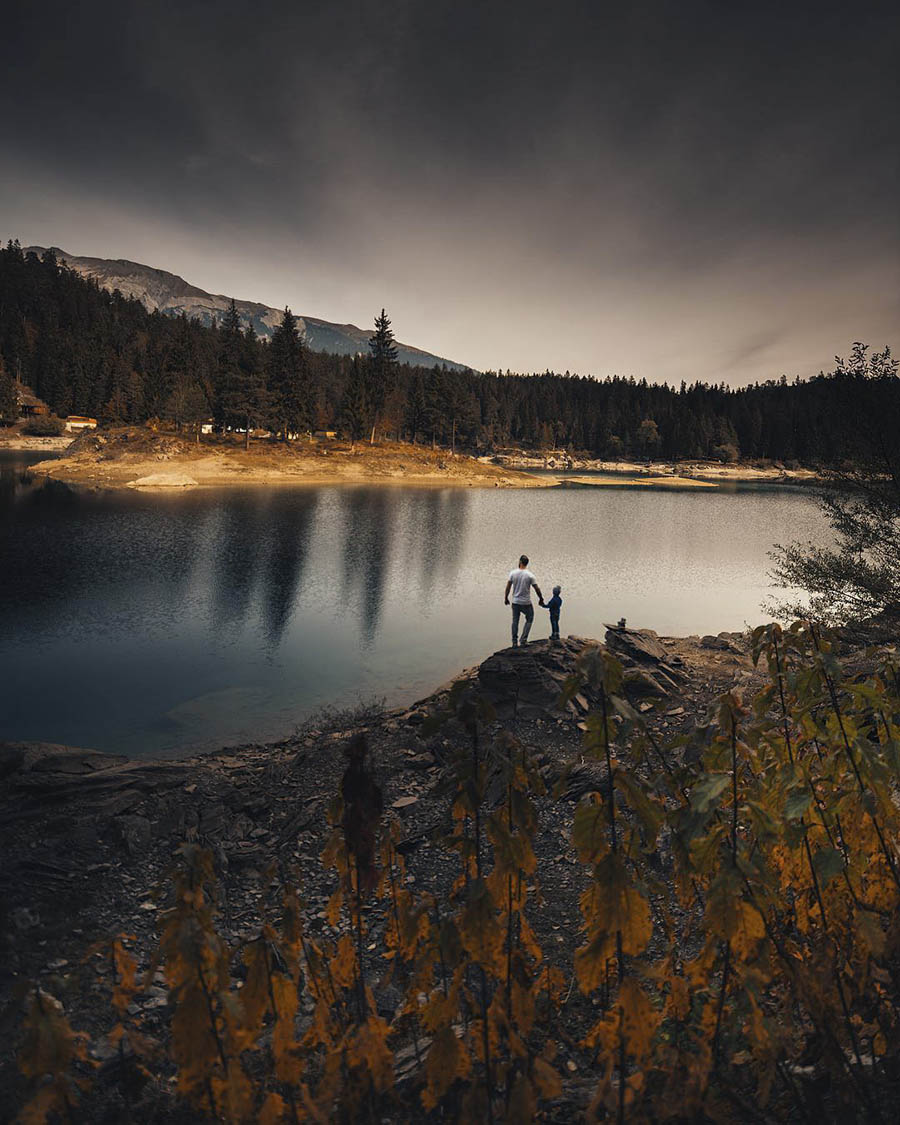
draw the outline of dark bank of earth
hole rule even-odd
[[[25,985],[36,980],[63,1001],[75,1028],[97,1032],[110,1026],[109,1006],[88,987],[94,969],[82,959],[90,944],[121,931],[136,935],[142,971],[148,966],[160,904],[155,888],[164,886],[177,846],[195,840],[213,849],[224,892],[219,928],[235,945],[258,933],[261,873],[274,858],[298,870],[311,933],[324,929],[324,904],[333,884],[318,859],[329,830],[325,812],[346,765],[342,751],[352,733],[365,731],[389,814],[401,820],[410,881],[422,889],[442,890],[452,881],[456,862],[437,840],[448,819],[447,800],[433,793],[450,750],[464,733],[452,722],[435,735],[423,735],[423,720],[445,702],[450,685],[410,709],[332,718],[275,745],[245,745],[196,759],[138,762],[69,747],[0,743],[0,843],[5,861],[0,870],[0,998],[4,1041],[13,1039]],[[578,894],[586,877],[569,842],[574,804],[603,781],[598,764],[581,756],[582,717],[594,702],[582,693],[562,711],[557,709],[561,687],[584,649],[598,642],[571,636],[555,646],[546,641],[500,651],[466,674],[494,704],[500,725],[514,732],[538,761],[549,784],[565,775],[564,796],[539,798],[540,823],[536,845],[544,904],[532,922],[547,956],[571,978],[573,953],[578,940]],[[743,634],[673,639],[645,631],[610,629],[605,640],[626,667],[626,692],[662,745],[690,729],[716,697],[733,686],[753,690],[762,682],[749,657],[749,643]],[[566,1103],[583,1103],[592,1084],[589,1058],[568,1042]],[[145,1030],[163,1036],[167,1020],[167,997],[160,973],[142,1000]],[[8,1051],[0,1063],[0,1120],[20,1104],[21,1088]],[[372,909],[371,980],[378,982],[383,922],[378,905]],[[172,1111],[170,1090],[149,1090],[147,1112],[163,1120]],[[400,997],[390,985],[374,990],[382,1015],[391,1016]],[[590,1003],[574,988],[568,1002],[590,1014]],[[99,1059],[109,1069],[113,1058]]]

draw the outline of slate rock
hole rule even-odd
[[[662,698],[668,695],[668,690],[650,672],[640,669],[628,669],[623,676],[623,685],[626,696],[630,699],[642,699],[650,697]]]
[[[126,815],[115,818],[115,823],[126,849],[130,855],[135,856],[143,854],[149,848],[152,832],[151,823],[147,818],[137,815]]]
[[[500,718],[507,718],[516,713],[523,717],[539,717],[551,712],[556,712],[561,690],[560,673],[563,679],[574,670],[574,659],[583,649],[584,643],[568,638],[552,646],[546,641],[533,642],[525,646],[507,648],[495,653],[482,663],[478,670],[478,681],[480,690],[494,706]]]
[[[624,654],[640,662],[647,663],[665,663],[668,659],[668,652],[658,639],[658,635],[653,630],[637,630],[608,625],[605,640],[608,648],[617,655]]]

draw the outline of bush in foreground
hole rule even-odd
[[[489,707],[464,684],[453,690],[447,712],[430,723],[455,722],[467,736],[445,776],[451,816],[444,843],[458,865],[452,889],[441,894],[412,890],[360,736],[348,746],[349,764],[331,810],[332,834],[321,859],[336,874],[322,939],[308,933],[295,874],[274,861],[265,879],[278,890],[280,916],[267,914],[263,895],[257,937],[231,949],[217,931],[218,894],[211,852],[183,847],[152,968],[141,982],[124,933],[97,948],[110,998],[110,1042],[162,1099],[169,1074],[193,1119],[231,1121],[529,1121],[537,1117],[667,1121],[890,1120],[900,1084],[900,814],[894,800],[900,761],[900,681],[891,651],[849,676],[817,627],[756,629],[753,657],[768,666],[769,683],[749,702],[732,691],[677,749],[661,747],[623,696],[621,664],[603,647],[586,651],[562,695],[590,700],[583,751],[600,762],[599,785],[575,810],[571,836],[586,880],[578,901],[582,936],[572,964],[555,965],[531,928],[542,901],[535,849],[542,778],[512,734],[497,729]],[[74,1117],[87,1076],[83,1038],[72,1031],[58,1001],[35,988],[30,995],[19,1066],[35,1085],[26,1120]],[[144,1034],[133,1002],[159,964],[164,969],[171,1010],[168,1061]],[[593,1094],[568,1084],[558,1045],[591,1052]],[[390,1023],[377,1010],[371,982],[376,970],[402,997]],[[147,1106],[134,1103],[127,1119],[146,1120]]]

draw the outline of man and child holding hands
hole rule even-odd
[[[551,640],[559,640],[559,619],[562,602],[559,585],[553,587],[553,595],[548,603],[545,602],[535,576],[527,569],[529,561],[527,555],[521,555],[517,569],[510,572],[504,595],[504,603],[509,606],[512,592],[512,645],[516,648],[519,644],[519,625],[520,617],[525,619],[521,637],[522,646],[527,643],[534,615],[534,608],[531,601],[531,588],[533,587],[538,597],[540,606],[549,610],[551,630]]]

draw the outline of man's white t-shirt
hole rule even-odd
[[[528,569],[517,568],[510,572],[509,579],[511,586],[512,603],[522,605],[531,604],[531,587],[536,581],[535,577]]]

